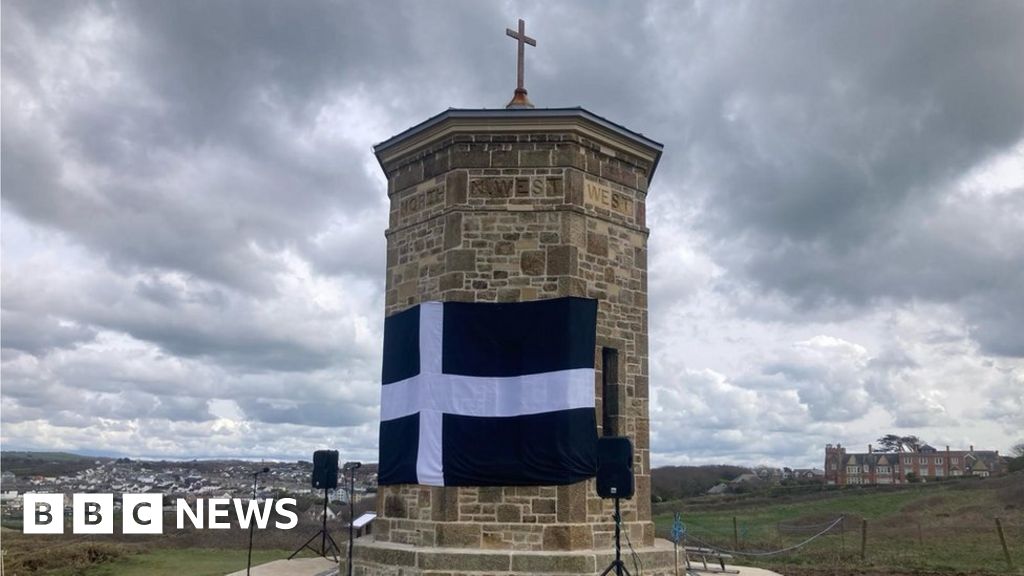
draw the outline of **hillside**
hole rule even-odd
[[[1024,473],[999,478],[969,479],[899,487],[866,487],[750,496],[717,502],[704,498],[677,501],[657,505],[655,520],[659,536],[670,537],[674,512],[680,512],[689,545],[707,545],[735,551],[737,564],[760,565],[793,576],[929,574],[1017,574],[1008,568],[996,530],[995,518],[1000,518],[1009,550],[1017,568],[1024,565]],[[835,523],[833,528],[804,546],[783,554],[765,554],[800,544]],[[862,530],[867,527],[864,554],[861,559]]]
[[[13,473],[17,476],[59,476],[78,473],[94,466],[96,461],[107,462],[112,458],[86,456],[60,452],[43,452],[1,451],[0,456],[0,471]]]
[[[742,467],[727,465],[706,465],[704,466],[670,466],[654,468],[651,473],[652,481],[651,493],[655,501],[673,500],[702,495],[710,488],[721,482],[726,482],[750,470]]]

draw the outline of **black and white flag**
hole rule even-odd
[[[428,302],[390,316],[385,323],[378,483],[448,486],[525,485],[562,485],[593,477],[597,467],[594,364],[597,300],[578,298],[561,298],[519,303],[490,303]]]

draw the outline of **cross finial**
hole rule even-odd
[[[505,33],[518,41],[517,60],[517,86],[513,98],[505,108],[532,108],[534,107],[527,97],[527,91],[524,87],[524,44],[528,44],[532,46],[536,47],[536,40],[525,35],[525,23],[523,19],[518,19],[518,31],[507,28]]]

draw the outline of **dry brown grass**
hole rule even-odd
[[[140,552],[142,548],[137,545],[109,542],[48,537],[44,538],[23,535],[17,532],[5,530],[3,534],[3,561],[5,574],[20,575],[47,574],[59,570],[68,573],[76,573],[90,567]]]

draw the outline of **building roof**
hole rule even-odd
[[[542,120],[552,122],[559,120],[574,120],[587,122],[606,132],[649,152],[654,158],[648,179],[652,179],[662,153],[663,145],[641,134],[593,113],[581,107],[565,108],[469,109],[450,108],[374,146],[374,152],[383,169],[383,156],[399,145],[417,140],[418,136],[425,135],[446,122],[455,121],[470,123],[482,122],[489,128],[499,128],[503,125],[513,126],[526,122]]]
[[[728,491],[728,486],[724,483],[721,482],[708,489],[706,493],[712,495],[722,494]]]
[[[876,453],[858,453],[848,454],[844,465],[853,465],[890,466],[897,464],[898,453]]]

